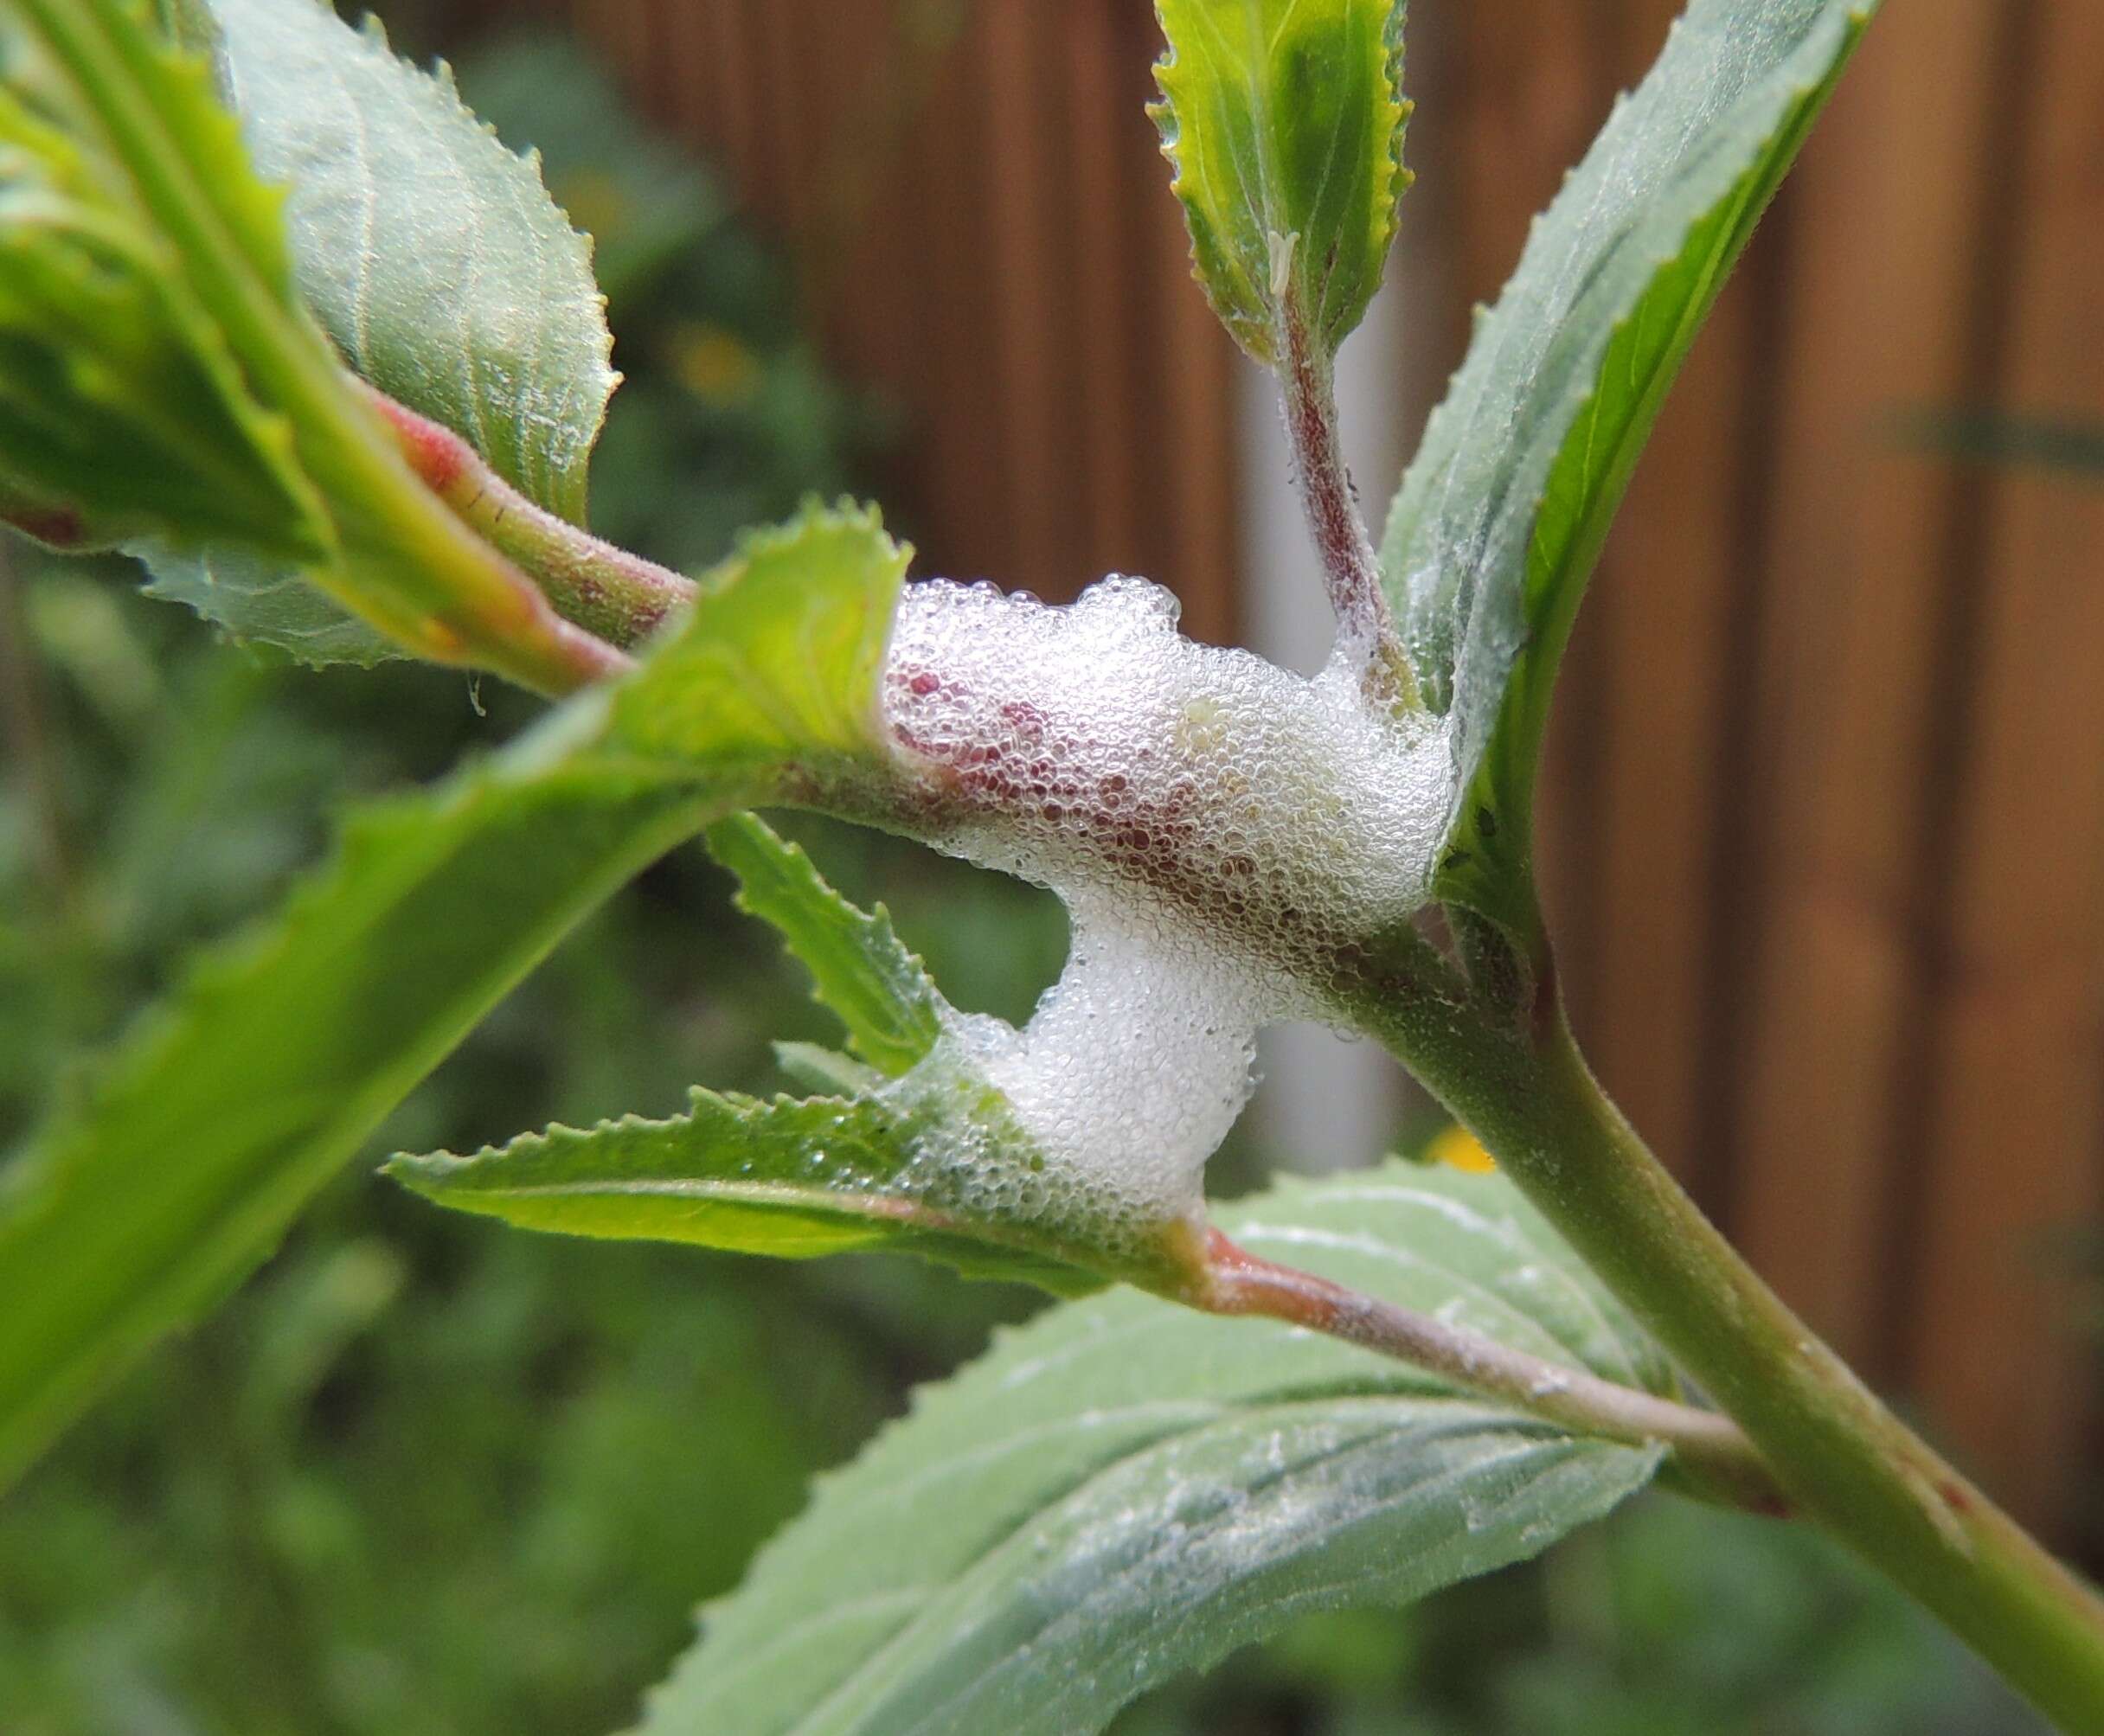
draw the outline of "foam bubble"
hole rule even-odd
[[[1445,820],[1449,753],[1436,722],[1377,716],[1360,696],[1357,663],[1343,651],[1312,681],[1242,651],[1200,645],[1179,635],[1176,599],[1146,580],[1113,574],[1065,608],[941,580],[908,587],[896,618],[882,682],[885,722],[922,804],[916,830],[939,849],[1051,887],[1069,906],[1074,936],[1068,967],[1023,1030],[976,1018],[953,1030],[930,1065],[972,1067],[1002,1089],[1052,1170],[1120,1215],[1155,1221],[1200,1209],[1203,1167],[1249,1097],[1255,1035],[1264,1023],[1320,1015],[1331,945],[1405,920],[1423,901]]]

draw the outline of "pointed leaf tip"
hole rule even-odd
[[[920,961],[899,941],[883,906],[865,913],[825,883],[801,847],[785,841],[754,814],[738,814],[715,823],[706,835],[709,851],[740,881],[740,907],[774,926],[811,975],[815,997],[841,1018],[853,1047],[884,1076],[901,1075],[929,1054],[942,1034],[945,1004]]]
[[[1169,48],[1155,72],[1163,99],[1151,107],[1190,234],[1196,273],[1220,318],[1254,359],[1276,366],[1284,321],[1303,317],[1321,345],[1331,353],[1359,321],[1380,284],[1402,195],[1410,179],[1402,152],[1409,106],[1402,95],[1403,4],[1401,0],[1158,0],[1157,14]]]

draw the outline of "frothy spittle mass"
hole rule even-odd
[[[1448,746],[1434,721],[1377,716],[1361,697],[1357,663],[1343,653],[1311,681],[1246,652],[1198,644],[1178,633],[1177,599],[1151,581],[1113,574],[1062,607],[979,585],[926,582],[903,593],[885,667],[882,695],[888,735],[924,804],[914,830],[942,850],[1051,888],[1070,910],[1074,940],[1066,969],[1022,1030],[985,1017],[957,1021],[926,1066],[982,1078],[999,1088],[1048,1167],[1115,1216],[1151,1222],[1200,1212],[1203,1167],[1249,1098],[1256,1032],[1281,1019],[1323,1016],[1337,936],[1370,936],[1404,920],[1424,902],[1446,812]]]

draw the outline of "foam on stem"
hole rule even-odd
[[[1157,1222],[1200,1210],[1203,1166],[1248,1100],[1257,1030],[1279,1020],[1320,1015],[1338,945],[1402,922],[1423,902],[1446,817],[1449,753],[1437,719],[1386,715],[1362,697],[1362,657],[1343,645],[1323,674],[1307,680],[1243,651],[1199,645],[1179,634],[1176,599],[1150,581],[1113,574],[1063,608],[981,585],[923,582],[904,593],[882,681],[886,727],[918,800],[914,830],[938,849],[1050,887],[1069,906],[1074,936],[1067,968],[1021,1031],[991,1019],[961,1020],[928,1064],[935,1071],[967,1064],[1001,1089],[1051,1173],[1115,1215]]]

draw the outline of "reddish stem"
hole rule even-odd
[[[369,387],[367,396],[388,424],[413,471],[468,527],[531,578],[565,618],[616,647],[631,648],[653,632],[671,612],[692,599],[697,590],[692,580],[591,535],[533,503],[497,473],[473,446],[451,430]]]
[[[1393,631],[1389,609],[1381,587],[1377,560],[1360,514],[1344,456],[1334,397],[1333,364],[1316,351],[1302,319],[1290,316],[1284,323],[1286,343],[1281,376],[1285,415],[1305,515],[1323,567],[1330,599],[1341,627],[1356,640],[1370,644]]]
[[[1696,1492],[1747,1510],[1780,1517],[1790,1508],[1763,1461],[1733,1419],[1517,1351],[1494,1339],[1360,1293],[1312,1273],[1262,1259],[1213,1229],[1206,1243],[1203,1287],[1194,1304],[1212,1314],[1268,1317],[1366,1348],[1431,1373],[1466,1392],[1507,1404],[1580,1433],[1637,1444],[1666,1445]]]

